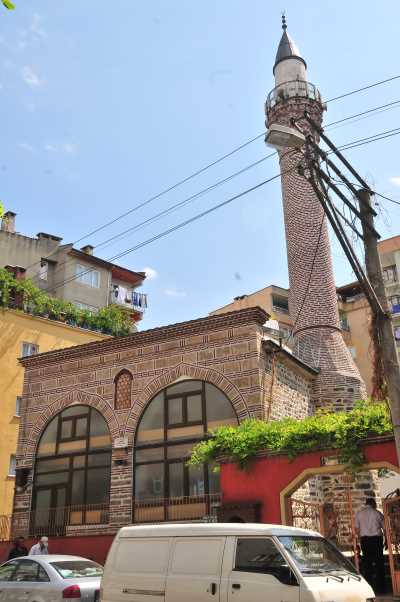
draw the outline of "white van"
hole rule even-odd
[[[374,592],[368,584],[356,571],[353,565],[332,545],[317,533],[312,531],[278,525],[254,524],[171,524],[125,527],[120,530],[113,543],[106,561],[101,587],[101,602],[335,602],[366,602],[374,598]]]

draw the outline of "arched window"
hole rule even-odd
[[[105,522],[109,500],[111,457],[111,438],[106,421],[98,411],[90,407],[82,405],[74,405],[65,409],[51,420],[43,432],[38,445],[36,456],[33,496],[33,529],[36,534],[43,532],[61,535],[67,525]]]
[[[116,376],[115,381],[115,410],[129,409],[131,406],[131,396],[132,376],[130,372],[126,370],[123,370]]]
[[[167,504],[162,516],[155,513],[141,513],[140,505],[152,500],[202,496],[219,492],[219,483],[218,474],[206,466],[186,466],[193,445],[202,439],[210,429],[222,425],[238,425],[238,419],[229,399],[214,385],[199,380],[186,380],[171,386],[159,393],[149,404],[142,415],[136,435],[135,456],[135,520],[156,520],[170,520]]]

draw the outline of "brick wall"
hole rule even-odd
[[[120,437],[127,437],[128,446],[124,449],[113,449],[110,500],[110,525],[101,527],[101,532],[114,531],[120,526],[132,521],[133,449],[136,426],[145,407],[157,393],[180,378],[189,378],[207,381],[221,389],[230,400],[240,420],[250,417],[265,417],[266,394],[272,401],[272,417],[294,416],[299,418],[308,414],[310,407],[310,383],[314,375],[294,364],[292,372],[287,360],[277,357],[273,386],[271,390],[271,361],[264,351],[262,326],[268,316],[257,307],[134,334],[123,338],[107,340],[99,344],[89,344],[24,359],[25,373],[23,410],[17,456],[18,468],[25,467],[31,469],[29,486],[24,492],[16,493],[14,506],[21,532],[26,532],[31,499],[35,451],[41,434],[47,423],[64,408],[74,403],[87,404],[97,409],[106,419],[113,441]],[[131,403],[129,408],[115,409],[115,377],[124,370],[132,374]],[[96,532],[96,527],[74,528],[75,534]],[[122,465],[114,462],[121,457],[126,462]]]
[[[304,158],[301,150],[285,149],[280,154],[281,176],[290,287],[289,301],[290,313],[294,321],[294,344],[295,354],[310,365],[320,369],[320,373],[314,383],[313,400],[316,408],[346,409],[352,406],[355,400],[365,397],[366,391],[358,370],[344,342],[339,326],[339,320],[330,246],[326,218],[317,196],[306,178],[299,174],[297,169],[299,165],[304,165]],[[305,98],[292,98],[277,103],[267,114],[268,125],[275,123],[291,126],[292,118],[296,119],[303,131],[310,131],[303,115],[306,109],[316,123],[322,123],[322,107],[318,102]]]

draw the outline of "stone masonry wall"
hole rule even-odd
[[[266,318],[265,312],[257,308],[243,310],[134,334],[127,337],[89,344],[24,359],[25,375],[21,428],[17,456],[17,467],[30,469],[29,485],[24,491],[16,492],[14,506],[15,532],[27,533],[31,501],[35,451],[42,432],[48,422],[66,406],[76,403],[88,404],[101,412],[108,424],[113,442],[119,437],[127,437],[128,444],[125,449],[113,449],[110,500],[110,524],[101,526],[74,527],[74,534],[85,532],[113,532],[122,525],[132,521],[133,453],[135,430],[144,408],[157,393],[178,379],[187,378],[204,380],[212,383],[222,390],[230,400],[240,420],[250,417],[263,417],[265,371],[269,369],[262,346],[262,326]],[[293,376],[288,368],[281,366],[278,362],[276,383],[273,390],[274,417],[297,414],[300,418],[310,405],[309,388],[304,377]],[[114,380],[121,370],[128,370],[132,375],[131,408],[115,410],[115,389]],[[126,465],[115,464],[117,458],[124,458]]]

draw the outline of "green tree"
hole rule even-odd
[[[3,5],[9,10],[13,10],[15,9],[15,5],[9,0],[1,0]]]

